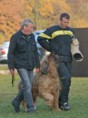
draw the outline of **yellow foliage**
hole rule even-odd
[[[47,1],[43,3],[43,5],[39,10],[40,14],[44,17],[48,17],[53,14],[54,10],[53,9],[53,5],[48,1]]]
[[[36,25],[37,29],[43,29],[47,27],[58,23],[58,19],[59,15],[63,12],[67,12],[69,13],[71,17],[70,24],[73,27],[88,27],[88,0],[80,0],[80,2],[77,0],[0,0],[0,38],[1,42],[6,39],[10,39],[11,35],[15,32],[20,28],[20,24],[24,18],[31,18],[34,22]]]

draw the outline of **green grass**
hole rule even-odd
[[[17,85],[19,78],[20,77],[16,76],[15,84],[14,87],[12,87],[11,82],[11,77],[8,73],[8,75],[0,75],[0,118],[88,118],[88,78],[72,78],[72,83],[70,93],[70,97],[69,101],[71,106],[71,110],[69,111],[54,112],[47,107],[45,103],[42,99],[38,99],[37,103],[37,107],[38,109],[36,113],[29,114],[25,112],[23,108],[22,107],[21,105],[21,112],[17,114],[18,113],[14,113],[13,106],[12,108],[11,101],[16,94],[17,92]]]
[[[7,64],[1,64],[0,66],[0,70],[8,70],[8,68]]]

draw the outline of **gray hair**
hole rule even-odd
[[[21,25],[21,28],[25,26],[29,26],[30,22],[32,25],[33,23],[31,19],[24,19]]]

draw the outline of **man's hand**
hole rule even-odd
[[[15,70],[14,69],[10,69],[10,72],[13,77],[15,74]]]
[[[37,72],[40,72],[40,68],[36,68],[35,71],[35,72],[39,73]]]
[[[14,85],[15,77],[14,79],[15,74],[15,70],[14,69],[10,69],[10,72],[12,76],[12,88]]]

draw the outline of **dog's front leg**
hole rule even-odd
[[[54,96],[53,105],[53,110],[56,111],[60,111],[58,104],[58,96],[57,91],[55,94],[54,92],[53,98]]]

